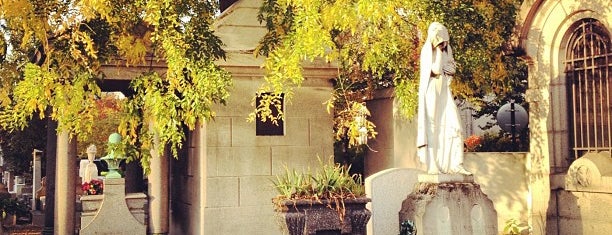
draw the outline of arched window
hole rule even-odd
[[[568,105],[570,138],[569,139],[573,160],[591,151],[610,151],[612,147],[612,47],[609,33],[602,23],[594,19],[584,19],[574,24],[568,41],[565,62],[565,71],[567,82]]]

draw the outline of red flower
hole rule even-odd
[[[102,194],[103,192],[103,182],[100,180],[95,179],[88,182],[86,182],[82,184],[82,189],[86,195],[95,195]]]
[[[481,137],[477,135],[472,135],[465,140],[465,151],[470,152],[474,152],[479,150],[482,145],[482,137]]]

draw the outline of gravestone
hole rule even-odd
[[[38,191],[42,186],[42,171],[41,167],[42,167],[41,157],[42,151],[35,149],[34,149],[32,154],[33,158],[32,165],[32,195],[34,195],[31,202],[31,208],[34,210],[40,206],[37,205],[37,201],[38,197],[36,197]]]
[[[414,189],[414,185],[418,182],[418,175],[425,172],[417,169],[401,168],[392,168],[375,173],[365,179],[365,187],[366,193],[373,201],[366,206],[372,212],[372,216],[367,226],[367,234],[386,235],[395,235],[399,234],[399,228],[397,221],[399,220],[397,211],[401,210],[402,202],[410,192]]]
[[[399,223],[406,221],[413,221],[419,235],[444,235],[448,234],[463,235],[498,234],[497,224],[497,215],[492,202],[482,191],[479,185],[474,182],[473,176],[455,174],[451,175],[445,174],[423,174],[418,176],[418,182],[415,188],[402,204],[401,210],[399,213]]]
[[[4,184],[9,192],[13,191],[14,177],[11,173],[10,171],[4,171],[3,176]]]

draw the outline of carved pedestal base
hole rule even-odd
[[[492,202],[481,190],[479,185],[473,182],[473,178],[469,177],[434,176],[420,176],[415,190],[403,201],[401,210],[399,213],[399,224],[405,221],[413,221],[419,234],[443,235],[448,234],[462,235],[473,234],[489,234],[493,235],[498,233],[497,224],[497,215]]]

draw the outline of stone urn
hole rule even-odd
[[[370,198],[362,197],[353,199],[344,199],[344,201],[322,200],[318,201],[312,200],[283,200],[277,204],[281,207],[276,210],[283,215],[290,235],[339,234],[366,235],[366,226],[371,216],[371,212],[366,208],[366,204],[372,200]],[[344,210],[344,214],[340,213]],[[344,208],[342,211],[342,204]]]

